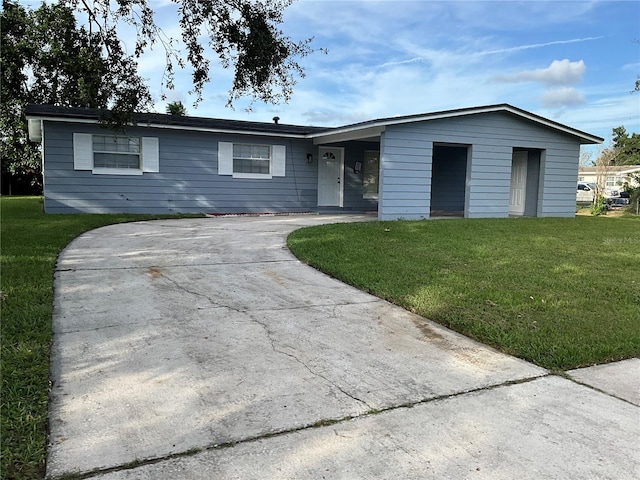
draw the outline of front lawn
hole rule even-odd
[[[35,479],[44,477],[47,407],[49,381],[49,353],[51,333],[53,274],[58,253],[69,241],[86,231],[109,224],[162,217],[146,215],[44,215],[41,197],[1,197],[0,201],[1,223],[0,227],[2,255],[0,261],[0,313],[2,321],[2,335],[0,365],[2,376],[2,399],[0,408],[2,445],[1,479]]]
[[[494,347],[552,370],[563,370],[640,355],[640,217],[625,216],[617,218],[581,217],[574,218],[460,219],[339,224],[311,227],[293,232],[288,239],[289,248],[301,260],[341,280]]]

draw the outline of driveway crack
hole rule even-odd
[[[230,306],[225,304],[218,303],[212,299],[212,298],[205,294],[189,289],[177,281],[166,275],[167,274],[156,269],[152,270],[152,275],[159,276],[165,279],[177,288],[182,291],[188,294],[196,296],[204,299],[208,301],[213,307],[220,308],[225,308],[238,313],[246,313],[246,312],[235,307]]]
[[[363,405],[370,411],[375,409],[364,400],[357,397],[324,375],[314,370],[304,361],[294,354],[278,348],[276,341],[273,337],[273,334],[266,323],[261,321],[255,317],[249,312],[244,312],[257,324],[261,326],[264,330],[274,352],[287,356],[302,366],[313,375],[320,378],[333,387],[342,393],[342,394]]]

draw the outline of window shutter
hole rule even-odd
[[[284,177],[286,169],[286,147],[281,145],[274,145],[272,148],[273,159],[272,174],[273,176],[277,176]]]
[[[233,175],[233,143],[227,142],[218,142],[218,175]]]
[[[159,139],[156,137],[142,137],[142,172],[159,172]]]
[[[74,170],[93,170],[93,151],[92,134],[74,133],[73,138],[74,164]]]

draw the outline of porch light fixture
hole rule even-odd
[[[313,154],[308,152],[306,156],[307,164],[309,164],[309,165],[313,163]]]

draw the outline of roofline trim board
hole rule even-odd
[[[254,130],[219,129],[215,128],[199,127],[193,126],[160,124],[148,122],[138,122],[137,124],[129,126],[132,128],[138,127],[147,128],[153,128],[179,130],[186,131],[196,131],[214,133],[220,133],[242,135],[256,135],[274,137],[279,137],[303,139],[307,139],[309,135],[305,134],[282,133]],[[54,117],[30,115],[26,118],[33,120],[39,120],[57,122],[77,123],[86,124],[98,124],[98,119],[86,119],[74,117]]]
[[[370,137],[372,132],[382,132],[389,126],[441,119],[467,116],[485,113],[506,112],[552,129],[560,131],[578,138],[585,144],[598,144],[604,142],[604,139],[556,122],[508,104],[498,104],[403,116],[379,119],[338,127],[309,127],[292,125],[288,126],[283,124],[279,127],[284,131],[274,130],[272,124],[262,122],[228,121],[233,122],[241,128],[223,128],[171,123],[162,123],[145,120],[141,113],[141,121],[136,125],[157,128],[243,135],[260,135],[264,136],[306,139],[312,139],[317,144],[321,140],[329,143],[343,140]],[[69,109],[69,113],[65,114],[62,107],[40,106],[44,110],[38,113],[38,105],[28,105],[26,118],[56,121],[69,121],[81,123],[98,123],[98,110]],[[193,120],[226,122],[222,119],[209,119],[198,117],[185,117]],[[313,129],[313,132],[286,132],[287,127],[294,129]],[[171,116],[159,114],[150,114],[166,118]],[[242,123],[252,128],[242,129]],[[47,113],[47,107],[53,111]],[[36,112],[29,114],[29,109]],[[174,122],[179,119],[171,118]]]
[[[604,139],[550,120],[512,106],[504,104],[445,111],[402,117],[394,117],[376,120],[335,128],[328,134],[321,132],[309,134],[308,137],[313,138],[323,136],[335,135],[351,133],[366,128],[366,129],[377,128],[384,130],[387,126],[411,123],[448,118],[460,117],[475,114],[501,112],[508,112],[518,116],[554,129],[559,130],[586,140],[590,143],[602,143]]]

